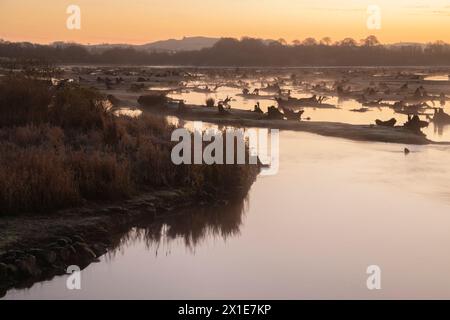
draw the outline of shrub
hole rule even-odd
[[[0,212],[9,214],[19,212],[32,210],[35,212],[41,212],[78,204],[81,197],[74,183],[72,173],[66,165],[64,161],[64,155],[59,154],[53,150],[46,148],[41,148],[31,147],[26,149],[20,148],[14,148],[7,151],[2,148],[2,153],[0,169]]]
[[[134,187],[131,179],[129,167],[127,160],[119,160],[115,154],[109,153],[102,153],[98,151],[91,152],[83,151],[77,151],[79,152],[69,153],[67,161],[70,170],[73,174],[73,179],[79,193],[84,199],[93,200],[109,200],[127,197],[133,193]]]
[[[23,76],[8,76],[3,78],[0,84],[0,127],[42,123],[48,119],[48,109],[51,99],[50,84],[45,81],[34,80]]]
[[[66,86],[56,92],[54,101],[49,111],[50,115],[51,123],[66,129],[88,130],[95,129],[104,129],[114,116],[106,110],[104,103],[100,94],[93,90],[76,86]]]
[[[167,102],[167,97],[163,94],[154,94],[150,95],[146,95],[138,97],[138,102],[141,106],[146,107],[159,107],[164,106]]]
[[[208,98],[206,101],[206,107],[211,108],[213,108],[215,105],[215,100],[212,98]]]
[[[71,85],[57,89],[38,81],[22,78],[0,83],[0,92],[7,94],[1,97],[0,108],[4,108],[11,116],[0,127],[0,214],[12,214],[20,212],[46,212],[79,204],[86,200],[112,200],[129,197],[136,193],[159,188],[184,188],[200,195],[228,194],[241,190],[247,190],[257,173],[257,166],[247,165],[226,166],[188,165],[175,166],[171,160],[171,152],[174,145],[170,138],[175,126],[169,124],[164,117],[145,115],[138,118],[115,117],[103,107],[99,93],[93,90]],[[18,111],[4,107],[19,104]],[[20,88],[25,83],[30,87]],[[45,93],[53,91],[53,96]]]

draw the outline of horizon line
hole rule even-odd
[[[66,40],[55,40],[47,42],[43,42],[27,40],[10,40],[6,38],[0,37],[0,42],[19,43],[28,43],[42,45],[51,45],[56,43],[73,44],[88,46],[111,45],[118,45],[139,46],[151,44],[158,42],[171,41],[169,40],[181,41],[185,39],[196,38],[219,39],[232,39],[241,40],[246,38],[259,40],[266,41],[277,41],[284,38],[273,39],[256,37],[246,36],[237,37],[221,36],[211,36],[193,35],[191,36],[183,36],[179,38],[167,38],[156,40],[150,40],[147,42],[138,43],[116,42],[99,42],[95,43],[87,42],[81,42]],[[380,45],[408,44],[409,43],[424,45],[441,41],[447,44],[447,42],[439,39],[429,41],[425,42],[415,41],[407,41],[387,42],[385,43],[380,41]],[[303,39],[297,39],[301,41],[309,38],[313,38],[316,40],[319,41],[325,37],[314,38],[314,37],[307,37]],[[349,38],[359,41],[358,39],[350,37],[345,37],[339,40],[332,41],[335,42]],[[290,41],[286,41],[287,44],[294,44],[295,40]]]

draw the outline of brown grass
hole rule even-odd
[[[58,89],[46,82],[20,77],[0,81],[0,111],[5,117],[0,117],[0,214],[49,212],[57,209],[81,204],[87,200],[115,200],[128,197],[147,190],[170,187],[187,189],[195,193],[214,195],[232,193],[239,189],[249,187],[259,168],[249,165],[230,165],[198,166],[188,165],[174,166],[170,157],[173,144],[169,139],[174,128],[163,118],[152,116],[143,116],[139,118],[116,117],[103,107],[100,95],[95,91],[70,84]]]
[[[51,95],[48,91],[49,85],[46,81],[39,81],[21,77],[6,77],[0,83],[0,126],[21,125],[32,123],[40,123],[47,120],[48,112],[48,106],[51,100]]]

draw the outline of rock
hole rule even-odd
[[[404,148],[404,152],[406,156],[407,155],[410,154],[410,150],[408,148]]]
[[[36,258],[32,255],[27,255],[15,261],[15,265],[16,265],[19,272],[25,276],[38,276],[41,272],[36,262]]]

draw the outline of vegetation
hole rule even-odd
[[[232,193],[236,190],[250,186],[258,170],[254,165],[175,166],[171,160],[171,134],[174,128],[164,118],[144,116],[138,118],[116,117],[106,107],[104,98],[96,91],[68,83],[61,86],[54,86],[49,82],[21,75],[3,76],[0,82],[0,183],[0,215],[24,212],[37,213],[81,204],[87,200],[113,200],[130,197],[134,194],[160,188],[180,188],[189,190],[198,195],[216,196],[222,193]]]
[[[375,36],[368,36],[367,38],[357,41],[351,38],[347,38],[333,43],[329,36],[319,40],[308,38],[302,41],[298,40],[289,45],[282,39],[270,42],[248,38],[239,40],[228,38],[221,39],[212,48],[208,48],[197,51],[174,52],[149,52],[137,50],[133,47],[108,49],[100,52],[91,51],[86,47],[77,44],[61,46],[38,45],[29,43],[14,43],[4,42],[0,43],[0,57],[15,59],[44,59],[54,62],[77,63],[105,63],[128,64],[171,65],[245,66],[361,66],[393,65],[397,66],[412,65],[450,65],[450,45],[440,41],[425,45],[409,44],[398,46],[381,45]]]
[[[138,103],[143,107],[153,107],[164,106],[167,102],[168,100],[165,94],[151,94],[149,95],[144,95],[139,97],[138,99]]]
[[[206,107],[211,108],[213,108],[215,105],[215,99],[213,98],[208,98],[207,100],[206,98],[205,104],[206,102]]]

